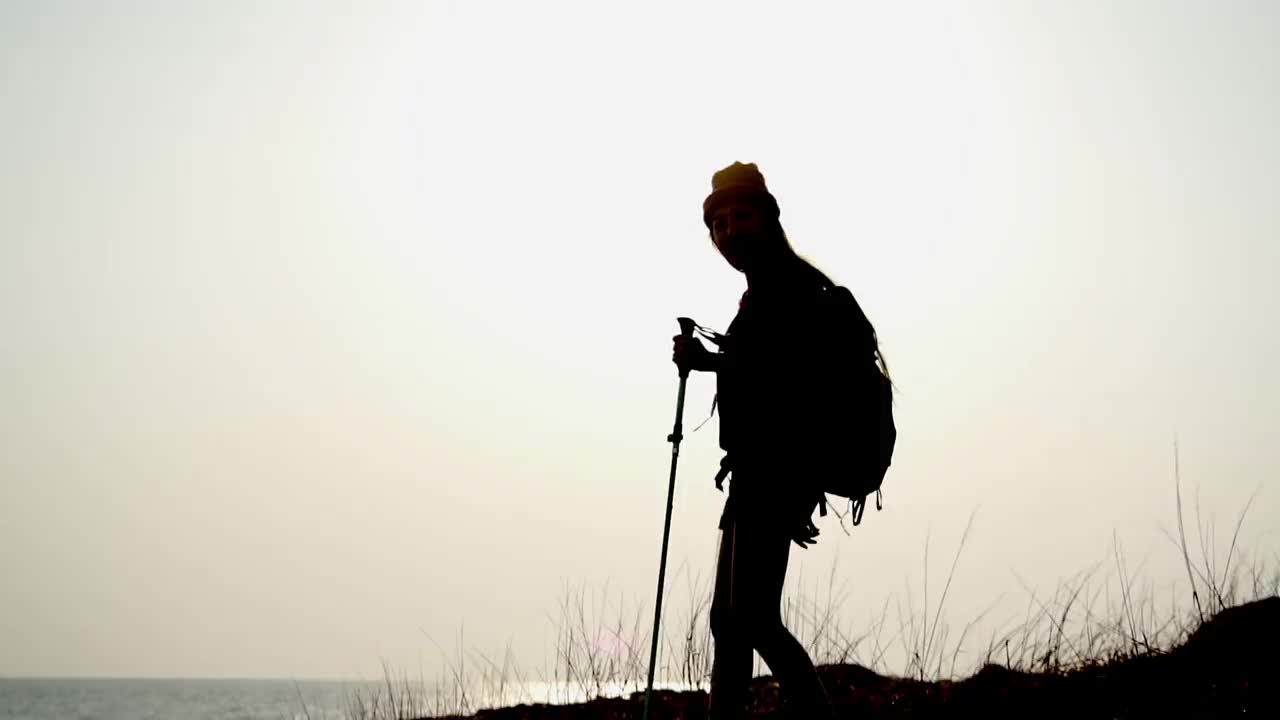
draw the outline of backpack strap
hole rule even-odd
[[[694,330],[711,342],[718,346],[722,346],[725,335],[723,334],[701,325],[695,324]]]
[[[725,339],[725,335],[704,326],[694,323],[694,330],[719,348],[723,346]],[[714,397],[708,417],[698,424],[692,432],[696,432],[714,416],[718,405],[718,392]],[[717,475],[717,486],[719,489],[722,479]]]
[[[859,525],[862,519],[865,510],[867,495],[860,498],[851,499],[851,522],[853,526]],[[883,507],[882,496],[882,491],[878,488],[875,493],[877,511],[882,511]]]

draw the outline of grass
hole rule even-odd
[[[1118,534],[1114,533],[1109,556],[1061,581],[1051,593],[1042,594],[1015,573],[1015,579],[1027,596],[1025,610],[997,625],[975,651],[971,646],[973,633],[999,605],[998,598],[953,635],[943,612],[974,521],[971,513],[936,600],[930,594],[929,539],[925,541],[920,605],[908,586],[905,604],[888,602],[860,628],[843,609],[849,595],[834,564],[822,585],[807,589],[801,576],[781,606],[785,623],[819,665],[858,664],[877,673],[926,682],[958,678],[993,663],[1020,672],[1063,674],[1135,658],[1167,653],[1218,612],[1249,601],[1280,594],[1280,557],[1247,557],[1237,543],[1256,492],[1238,515],[1224,555],[1220,557],[1213,518],[1203,518],[1198,498],[1194,503],[1195,538],[1188,535],[1175,445],[1176,532],[1164,532],[1184,562],[1187,586],[1161,588],[1141,582],[1143,563],[1133,568]],[[584,586],[565,585],[555,616],[548,614],[556,639],[552,664],[535,678],[556,690],[546,699],[555,705],[644,691],[650,643],[651,610],[605,588],[596,594]],[[347,714],[348,720],[397,720],[421,717],[468,716],[486,707],[535,702],[509,644],[499,662],[477,650],[465,650],[465,638],[460,630],[452,656],[433,640],[447,668],[431,683],[397,674],[384,665],[385,681],[380,689],[352,695]],[[658,676],[687,689],[708,690],[714,648],[709,629],[710,582],[681,566],[672,579],[683,578],[687,593],[683,606],[673,607],[670,589],[665,600]],[[765,669],[757,656],[757,675]]]

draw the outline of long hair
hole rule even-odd
[[[809,274],[824,290],[833,290],[839,286],[827,275],[810,261],[797,253],[779,222],[775,219],[771,222],[779,244],[779,248],[790,262],[796,263],[804,273]],[[851,290],[850,295],[853,299],[858,335],[862,337],[865,344],[865,351],[872,355],[880,371],[892,386],[892,381],[886,361],[880,348],[875,328],[857,301]]]
[[[769,232],[778,252],[782,254],[786,262],[791,262],[798,266],[803,274],[808,274],[823,290],[832,290],[839,287],[829,276],[795,250],[776,216],[768,216],[766,221],[769,226]],[[863,339],[865,352],[872,355],[879,370],[892,387],[892,379],[874,327],[850,290],[850,295],[853,300],[858,333]],[[709,236],[714,247],[714,236],[709,231]]]

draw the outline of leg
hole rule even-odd
[[[744,717],[752,670],[753,651],[733,609],[733,587],[735,579],[734,544],[735,526],[731,524],[726,526],[721,535],[710,620],[714,644],[714,653],[708,713],[710,720],[724,720]]]
[[[778,681],[783,697],[792,713],[805,718],[821,718],[830,716],[828,701],[815,667],[803,646],[785,627],[780,616],[780,608],[791,543],[790,537],[773,527],[748,525],[739,533],[734,565],[739,579],[734,588],[735,608],[751,645],[757,650]]]

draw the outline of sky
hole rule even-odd
[[[735,161],[758,163],[781,207],[781,220],[797,251],[855,294],[875,325],[897,386],[898,447],[884,486],[885,507],[846,536],[834,516],[819,519],[819,544],[791,551],[790,590],[830,577],[849,591],[841,612],[856,627],[931,588],[933,605],[958,547],[962,550],[943,615],[955,631],[995,601],[1014,614],[1095,563],[1114,570],[1117,549],[1161,604],[1186,601],[1184,561],[1165,534],[1175,528],[1175,442],[1184,498],[1212,522],[1219,564],[1246,504],[1237,551],[1273,570],[1280,565],[1280,445],[1280,291],[1273,279],[1280,257],[1280,6],[1266,2],[672,3],[7,2],[0,6],[0,635],[0,676],[380,678],[384,664],[434,678],[463,647],[500,658],[507,648],[530,673],[554,662],[557,611],[567,596],[650,618],[660,550],[678,380],[669,354],[679,315],[723,331],[746,284],[711,247],[700,213],[713,172]],[[723,496],[714,489],[717,419],[690,433],[710,412],[714,377],[696,373],[688,383],[667,576],[672,606],[708,590]]]

